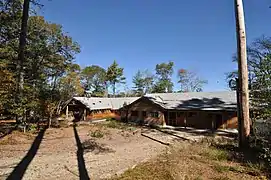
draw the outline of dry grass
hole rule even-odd
[[[108,120],[103,124],[105,127],[119,129],[125,130],[132,131],[136,130],[136,127],[133,125],[126,123],[121,122],[116,120]]]
[[[0,145],[10,145],[23,144],[31,142],[35,137],[35,135],[31,133],[27,132],[25,133],[18,131],[13,131],[12,133],[6,136],[1,139],[0,140]]]
[[[260,168],[253,166],[253,168],[229,160],[229,155],[227,151],[214,148],[209,146],[205,144],[190,144],[185,142],[170,148],[170,149],[162,155],[150,161],[141,164],[132,169],[128,170],[118,177],[114,177],[113,180],[131,180],[136,179],[143,180],[154,180],[152,179],[161,180],[181,179],[190,180],[205,180],[209,179],[220,180],[225,180],[236,179],[240,180],[245,179],[245,180],[254,179],[266,179],[261,172]]]

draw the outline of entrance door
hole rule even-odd
[[[169,125],[174,126],[176,126],[176,112],[169,112]]]
[[[223,124],[223,121],[222,114],[216,114],[215,117],[215,129],[219,129]]]

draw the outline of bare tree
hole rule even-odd
[[[236,27],[237,42],[238,62],[238,74],[239,82],[237,91],[239,91],[239,97],[237,97],[240,103],[238,103],[238,118],[239,122],[238,126],[239,134],[239,146],[242,147],[248,145],[248,139],[250,132],[250,127],[249,108],[249,104],[248,83],[248,77],[247,58],[246,41],[245,24],[244,15],[243,4],[242,0],[235,0],[235,5]]]
[[[204,80],[199,77],[198,76],[195,72],[189,71],[185,69],[180,69],[178,72],[178,76],[179,80],[178,83],[180,83],[181,87],[180,91],[178,92],[198,92],[203,91],[203,86],[209,82],[205,80]]]

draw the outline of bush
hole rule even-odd
[[[37,132],[38,129],[38,125],[36,124],[30,124],[27,129],[28,132],[33,133]]]
[[[254,143],[251,143],[252,148],[256,150],[255,156],[257,154],[259,160],[263,161],[267,166],[269,168],[271,168],[271,146],[269,142],[270,141],[266,141],[262,139],[256,139],[258,140],[254,140],[253,139]]]
[[[112,128],[119,128],[120,127],[120,123],[118,123],[118,122],[114,120],[110,120],[107,124],[107,127]]]
[[[116,119],[112,118],[106,118],[106,121],[114,121]]]
[[[101,138],[105,135],[104,134],[101,130],[95,130],[95,131],[90,133],[90,136],[96,138]]]

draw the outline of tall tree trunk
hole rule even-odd
[[[113,97],[115,98],[116,85],[116,82],[113,82]]]
[[[30,0],[24,0],[23,8],[23,12],[21,26],[19,41],[19,49],[17,63],[17,67],[16,69],[18,74],[17,77],[17,98],[17,102],[20,102],[22,98],[23,94],[24,76],[24,69],[23,67],[25,59],[24,53],[25,54],[26,39],[27,33],[27,21],[28,23],[29,12]]]
[[[48,128],[51,128],[52,120],[52,113],[50,111],[48,122]]]
[[[245,24],[244,15],[243,4],[242,0],[235,0],[235,5],[236,27],[237,43],[238,61],[238,65],[239,87],[239,91],[240,89],[239,95],[240,103],[239,105],[240,109],[239,117],[238,118],[240,122],[238,123],[241,125],[239,135],[239,145],[240,147],[244,147],[248,145],[248,139],[250,132],[250,127],[249,108],[249,104],[248,83],[248,75],[247,58],[246,41]]]

